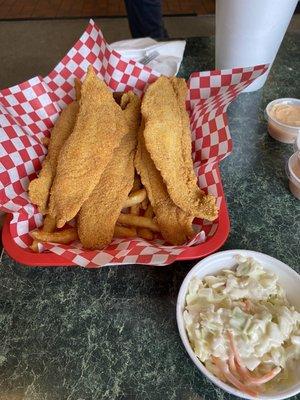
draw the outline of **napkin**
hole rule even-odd
[[[111,48],[119,53],[124,57],[128,59],[132,59],[138,61],[152,52],[156,51],[160,54],[147,65],[154,70],[166,76],[175,76],[178,72],[180,65],[182,61],[183,55],[185,49],[186,41],[182,40],[178,41],[158,42],[151,38],[146,38],[123,40],[110,44]]]

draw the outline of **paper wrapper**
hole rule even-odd
[[[158,73],[132,60],[123,59],[119,54],[111,49],[104,39],[101,31],[91,19],[80,39],[49,75],[44,78],[37,76],[27,81],[0,92],[1,178],[0,206],[2,211],[12,213],[13,217],[10,224],[10,233],[17,244],[26,249],[32,242],[29,232],[42,224],[43,218],[34,205],[30,203],[27,192],[29,181],[36,177],[47,150],[42,144],[42,138],[50,136],[51,129],[62,109],[75,98],[74,77],[82,79],[91,63],[97,73],[113,91],[125,91],[132,90],[140,96],[149,84],[157,79]],[[200,72],[193,73],[188,82],[189,91],[187,101],[187,107],[190,117],[192,136],[192,149],[195,169],[201,188],[217,197],[218,206],[223,200],[221,183],[216,166],[233,149],[227,122],[226,110],[229,104],[242,90],[267,69],[265,65],[248,68],[236,68],[231,70]],[[99,267],[110,263],[162,265],[170,264],[189,246],[199,244],[216,231],[218,220],[211,223],[199,220],[194,223],[199,233],[191,242],[183,246],[168,246],[160,241],[150,243],[139,238],[133,240],[123,239],[116,239],[102,251],[84,250],[79,242],[68,245],[45,243],[44,248],[84,267]]]

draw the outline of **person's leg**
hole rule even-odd
[[[129,24],[131,32],[133,38],[145,37],[150,36],[150,37],[159,39],[169,37],[163,25],[162,13],[161,0],[125,0],[125,3],[127,11]]]

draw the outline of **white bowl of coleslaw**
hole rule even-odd
[[[214,254],[202,260],[192,268],[183,281],[177,298],[177,322],[180,335],[185,348],[190,357],[199,370],[215,384],[227,392],[244,399],[278,400],[285,399],[300,393],[300,275],[281,261],[262,253],[245,250],[230,250]]]

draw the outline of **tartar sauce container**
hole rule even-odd
[[[296,139],[294,143],[294,151],[297,152],[297,151],[300,152],[300,134],[299,134]]]
[[[277,99],[269,103],[266,108],[265,112],[268,123],[268,132],[274,139],[279,141],[283,143],[293,144],[296,140],[300,133],[300,100],[292,98],[280,98],[282,99]]]
[[[289,179],[289,188],[291,192],[296,198],[300,200],[300,151],[298,151],[292,155],[289,159],[287,163],[287,167],[286,169],[287,175]]]

